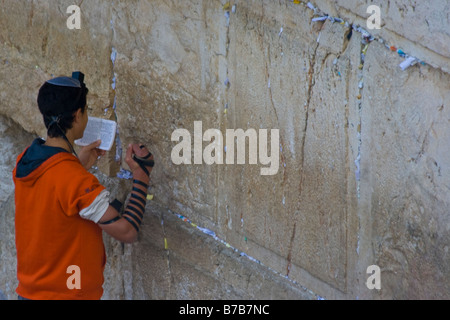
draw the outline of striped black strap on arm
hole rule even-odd
[[[116,216],[116,217],[110,220],[103,222],[99,222],[99,224],[106,225],[112,224],[113,223],[117,221],[121,218],[120,216]]]
[[[148,186],[148,185],[143,182],[136,179],[135,180],[134,178],[133,183],[136,184],[140,185],[146,188],[147,190]]]
[[[139,232],[139,227],[140,223],[138,223],[138,225],[136,225],[136,223],[134,221],[124,214],[123,217],[123,218],[131,224],[136,230],[136,232]]]
[[[123,205],[124,204],[117,199],[114,199],[110,204],[116,211],[120,213],[122,209]]]
[[[139,232],[139,228],[142,222],[145,210],[147,192],[142,190],[139,186],[143,187],[148,188],[147,184],[141,181],[134,179],[133,182],[133,186],[131,195],[124,213],[122,217],[131,224],[135,228],[137,232]]]
[[[155,163],[154,160],[150,159],[149,158],[153,155],[149,152],[146,156],[142,157],[136,156],[138,155],[133,155],[133,159],[141,168],[145,173],[148,177],[150,175],[149,168],[153,168]]]
[[[120,214],[120,213],[124,204],[117,199],[115,199],[110,203],[110,207],[111,206]],[[110,220],[103,222],[98,222],[99,224],[106,225],[112,224],[120,219],[120,215],[118,215],[114,218]]]

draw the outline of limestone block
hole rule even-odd
[[[450,9],[449,1],[441,0],[431,2],[415,1],[353,1],[342,0],[336,1],[336,5],[340,7],[353,12],[361,17],[368,18],[371,14],[366,12],[369,5],[377,5],[380,9],[382,24],[382,28],[399,34],[417,44],[422,45],[435,52],[448,57],[450,38],[449,28],[450,26],[447,14]]]
[[[370,249],[373,253],[372,262],[380,266],[382,274],[382,287],[380,295],[383,298],[419,298],[448,299],[450,275],[448,245],[450,239],[449,218],[450,201],[448,190],[449,173],[443,169],[449,156],[448,140],[450,133],[448,124],[450,96],[449,75],[432,68],[418,65],[403,73],[397,66],[402,58],[392,56],[378,42],[370,44],[364,69],[364,87],[362,100],[361,195],[361,204],[360,211],[367,219],[368,232],[372,240]]]
[[[376,37],[380,37],[387,41],[389,45],[393,45],[401,49],[408,54],[423,60],[437,68],[441,69],[448,73],[450,71],[449,64],[450,22],[447,15],[450,9],[448,1],[442,0],[429,2],[419,1],[354,1],[342,0],[336,1],[318,0],[313,3],[324,13],[342,18],[349,22],[364,28]],[[369,30],[367,26],[367,20],[371,14],[366,11],[370,5],[375,5],[380,8],[381,20],[381,29],[375,29]]]
[[[0,115],[0,217],[0,291],[4,293],[6,299],[15,299],[16,295],[14,292],[17,285],[16,272],[16,255],[14,229],[14,185],[12,177],[12,171],[15,165],[17,157],[32,141],[35,137],[22,129],[19,125],[10,119]]]
[[[0,252],[2,258],[0,262],[0,289],[7,299],[16,299],[17,297],[15,290],[18,284],[16,273],[16,268],[17,264],[16,257],[15,239],[14,232],[14,196],[12,193],[6,202],[0,202],[0,232],[1,230]]]
[[[150,203],[148,207],[148,215],[145,221],[138,245],[134,246],[131,258],[135,267],[133,278],[134,299],[212,299],[262,299],[316,299],[315,295],[298,284],[294,284],[288,280],[263,266],[255,263],[205,234],[199,232],[189,224],[176,217],[162,208],[158,204]]]
[[[50,6],[48,1],[21,2],[6,0],[2,6],[0,13],[0,19],[2,26],[0,33],[0,53],[2,58],[0,71],[1,87],[0,114],[6,114],[22,125],[26,130],[44,136],[46,132],[38,110],[36,100],[39,88],[44,82],[52,77],[63,75],[71,75],[72,71],[79,70],[86,74],[85,82],[90,90],[88,102],[92,115],[102,115],[105,108],[113,106],[110,98],[112,77],[110,56],[111,52],[110,41],[112,35],[110,27],[110,10],[108,1],[84,2],[81,7],[82,17],[81,30],[68,30],[66,22],[70,15],[66,13],[67,9],[72,3],[68,1],[59,1]]]
[[[171,151],[175,143],[171,141],[172,132],[176,129],[187,129],[193,134],[194,121],[202,121],[204,130],[211,128],[219,128],[218,119],[217,88],[221,85],[217,81],[218,39],[215,39],[218,26],[212,22],[221,19],[223,13],[220,6],[210,3],[188,2],[175,6],[160,2],[150,3],[142,0],[132,7],[125,3],[119,3],[113,16],[114,41],[113,46],[118,53],[114,68],[117,83],[116,98],[116,110],[124,152],[128,143],[139,140],[147,145],[155,156],[156,166],[152,178],[156,197],[169,208],[177,212],[181,211],[194,219],[214,223],[215,219],[214,184],[216,180],[215,172],[217,168],[199,165],[173,165],[171,158]],[[121,23],[114,23],[120,19]]]
[[[231,16],[230,34],[229,73],[232,85],[229,92],[231,107],[224,118],[225,126],[233,128],[278,128],[280,132],[280,166],[277,176],[260,176],[258,167],[246,165],[220,167],[218,202],[219,208],[219,233],[226,235],[227,240],[260,259],[272,268],[297,280],[303,277],[300,268],[337,288],[345,291],[347,262],[345,257],[347,246],[356,245],[347,239],[345,228],[349,225],[354,211],[356,190],[353,166],[346,163],[348,158],[355,159],[357,118],[354,104],[349,104],[357,87],[355,70],[359,64],[360,43],[357,38],[347,50],[346,27],[335,24],[294,26],[296,20],[309,20],[311,12],[295,7],[283,18],[283,24],[276,20],[272,20],[272,13],[280,9],[274,4],[266,4],[262,7],[242,4],[235,16]],[[296,273],[290,273],[296,267]]]

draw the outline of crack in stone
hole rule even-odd
[[[314,49],[313,54],[310,60],[310,67],[308,73],[308,83],[307,100],[305,104],[305,112],[306,110],[305,118],[301,148],[301,169],[299,185],[299,191],[298,196],[300,199],[302,192],[303,175],[304,161],[305,157],[304,154],[306,139],[306,135],[308,127],[309,109],[311,98],[313,88],[315,84],[314,77],[314,68],[316,61],[316,57],[319,44],[317,43]],[[287,258],[286,276],[288,276],[290,271],[292,256],[292,250],[295,237],[297,223],[298,209],[294,215],[294,221],[292,235],[290,240]]]
[[[309,113],[310,102],[313,88],[315,84],[314,77],[314,66],[316,61],[316,57],[317,51],[319,44],[317,44],[315,48],[312,56],[310,60],[310,67],[308,71],[308,83],[307,100],[305,104],[305,120],[304,124],[302,141],[301,146],[301,171],[299,187],[299,195],[301,195],[302,190],[303,174],[304,158],[304,153],[306,140],[306,136],[308,127]]]

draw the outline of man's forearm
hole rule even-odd
[[[134,175],[133,180],[133,184],[132,189],[128,203],[122,216],[125,219],[129,222],[138,233],[142,222],[146,204],[147,199],[147,193],[149,178],[147,175]]]
[[[119,214],[122,210],[122,204],[117,201],[113,201],[99,222],[99,226],[110,235],[119,240],[125,242],[130,243],[136,240],[144,215],[147,198],[147,191],[149,183],[149,176],[154,164],[153,156],[144,145],[130,144],[127,150],[126,157],[126,161],[133,173],[133,185],[127,205],[122,216]]]

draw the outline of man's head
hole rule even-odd
[[[40,112],[43,115],[44,123],[48,131],[48,136],[54,138],[63,136],[68,130],[72,128],[75,115],[78,110],[84,115],[86,107],[88,89],[83,82],[83,73],[74,73],[72,78],[68,77],[60,77],[49,80],[40,88],[37,100]]]

